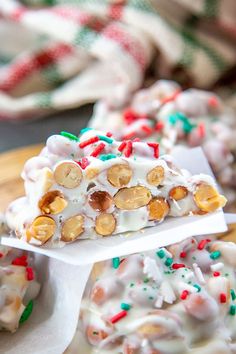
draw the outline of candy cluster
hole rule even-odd
[[[236,257],[236,244],[202,238],[188,239],[181,243],[152,251],[114,259],[95,265],[82,303],[80,327],[83,331],[85,340],[80,352],[85,353],[162,354],[193,354],[234,353],[236,348],[236,279],[235,275]]]
[[[225,189],[227,196],[231,202],[236,200],[235,186],[236,174],[235,166],[236,146],[236,125],[235,114],[228,107],[224,106],[219,97],[212,93],[195,89],[190,89],[183,92],[180,87],[176,82],[160,80],[148,89],[141,90],[135,94],[130,102],[128,107],[117,110],[117,108],[113,108],[105,102],[98,103],[91,121],[90,125],[97,129],[109,129],[117,139],[133,139],[138,138],[155,141],[159,142],[161,152],[170,153],[175,145],[183,145],[191,147],[196,146],[202,146],[218,180]]]
[[[47,243],[62,244],[80,239],[102,237],[128,231],[139,230],[147,226],[152,226],[164,220],[166,216],[180,216],[197,214],[199,215],[214,211],[225,205],[226,199],[218,193],[213,179],[209,176],[203,174],[192,176],[186,171],[179,169],[173,162],[170,156],[164,155],[159,157],[158,143],[125,140],[117,142],[109,133],[105,134],[92,129],[87,128],[82,131],[80,138],[66,132],[50,137],[40,155],[27,161],[22,175],[25,181],[26,197],[16,201],[9,207],[7,215],[9,226],[15,230],[17,236],[32,244],[41,245]]]

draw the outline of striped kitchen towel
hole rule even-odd
[[[176,79],[186,85],[208,88],[222,82],[227,88],[227,94],[231,94],[226,78],[233,82],[236,53],[235,43],[236,35],[236,1],[229,0],[92,0],[0,0],[0,119],[14,120],[40,117],[56,111],[75,107],[101,99],[107,99],[112,106],[123,105],[133,92],[142,86],[147,75]]]

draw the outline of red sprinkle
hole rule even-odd
[[[104,149],[105,145],[104,143],[100,143],[93,151],[90,155],[90,156],[97,157],[102,150]]]
[[[125,157],[128,157],[126,158],[130,157],[130,156],[132,153],[132,148],[133,150],[132,143],[131,141],[127,141],[127,143],[124,153]]]
[[[220,302],[222,303],[226,303],[227,299],[226,294],[224,293],[220,293]]]
[[[180,254],[180,258],[185,258],[187,255],[188,254],[184,251],[183,250]]]
[[[203,123],[199,123],[198,128],[198,133],[201,138],[204,138],[206,134],[205,124],[202,122]]]
[[[208,105],[212,107],[217,107],[219,104],[218,99],[214,96],[213,96],[209,98],[208,101]]]
[[[124,141],[125,140],[128,140],[134,137],[136,133],[132,131],[132,132],[129,133],[123,136]]]
[[[155,130],[158,132],[161,132],[162,131],[164,127],[164,123],[162,121],[158,121],[160,122],[157,122],[155,126]]]
[[[0,258],[1,258],[5,255],[3,253],[0,253]]]
[[[140,142],[141,141],[140,138],[136,138],[132,141],[135,142]]]
[[[147,125],[142,125],[141,127],[142,131],[143,131],[148,135],[152,134],[152,130],[153,132],[152,128]]]
[[[137,113],[135,112],[130,108],[126,109],[123,113],[123,116],[125,120],[128,125],[132,123],[139,118]]]
[[[27,256],[23,255],[23,256],[16,258],[12,261],[12,265],[21,266],[27,267],[28,263],[27,260]]]
[[[95,137],[93,137],[80,143],[79,146],[81,148],[83,148],[96,142],[100,140],[99,139],[96,135]]]
[[[172,265],[172,269],[177,269],[186,267],[185,266],[185,264],[177,263],[173,263]]]
[[[111,132],[107,132],[106,135],[108,137],[112,137],[112,133]]]
[[[30,281],[34,280],[34,272],[32,268],[30,267],[28,267],[26,268],[27,280]]]
[[[189,291],[188,290],[184,290],[181,294],[180,298],[183,300],[187,300],[186,299],[189,294]]]
[[[173,94],[162,99],[161,98],[161,103],[164,104],[172,101],[175,100],[178,95],[181,91],[180,90],[176,90]]]
[[[157,158],[159,157],[159,144],[157,143],[153,143],[151,142],[146,144],[154,149],[154,157]]]
[[[127,316],[127,311],[124,310],[115,315],[110,319],[110,322],[114,324],[115,323],[122,319],[123,318]]]
[[[214,278],[215,277],[216,277],[220,276],[220,272],[216,271],[213,273]]]
[[[118,148],[118,151],[122,152],[123,151],[127,144],[127,142],[125,141],[123,141]]]
[[[198,245],[198,249],[201,250],[203,250],[208,242],[209,242],[208,239],[203,239],[205,240],[201,240]]]
[[[83,157],[81,160],[81,168],[84,169],[89,165],[89,162],[87,158]]]

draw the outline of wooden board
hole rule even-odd
[[[23,167],[26,160],[32,157],[37,155],[42,148],[42,144],[21,148],[9,151],[0,155],[0,210],[2,213],[10,202],[18,197],[24,195],[23,182],[20,176]]]
[[[35,156],[39,153],[43,146],[42,144],[25,147],[17,149],[1,154],[0,155],[0,167],[1,171],[0,176],[0,212],[3,212],[11,201],[23,195],[24,195],[23,181],[20,176],[23,167],[26,160],[31,157]],[[219,236],[220,239],[224,239],[227,241],[232,241],[236,242],[236,224],[230,225],[230,227],[228,232]]]

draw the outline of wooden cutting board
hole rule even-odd
[[[0,212],[3,212],[9,203],[10,202],[18,197],[24,195],[23,181],[20,176],[23,166],[27,159],[31,157],[36,156],[42,148],[41,144],[35,145],[12,150],[8,152],[0,154]]]
[[[23,181],[20,176],[23,166],[27,159],[31,157],[35,156],[39,153],[43,146],[42,143],[38,145],[34,145],[17,149],[1,154],[0,155],[0,212],[4,212],[8,204],[13,200],[19,197],[24,195]],[[236,242],[236,224],[230,225],[230,227],[228,232],[219,236],[219,238],[224,239],[227,241],[232,241]]]

